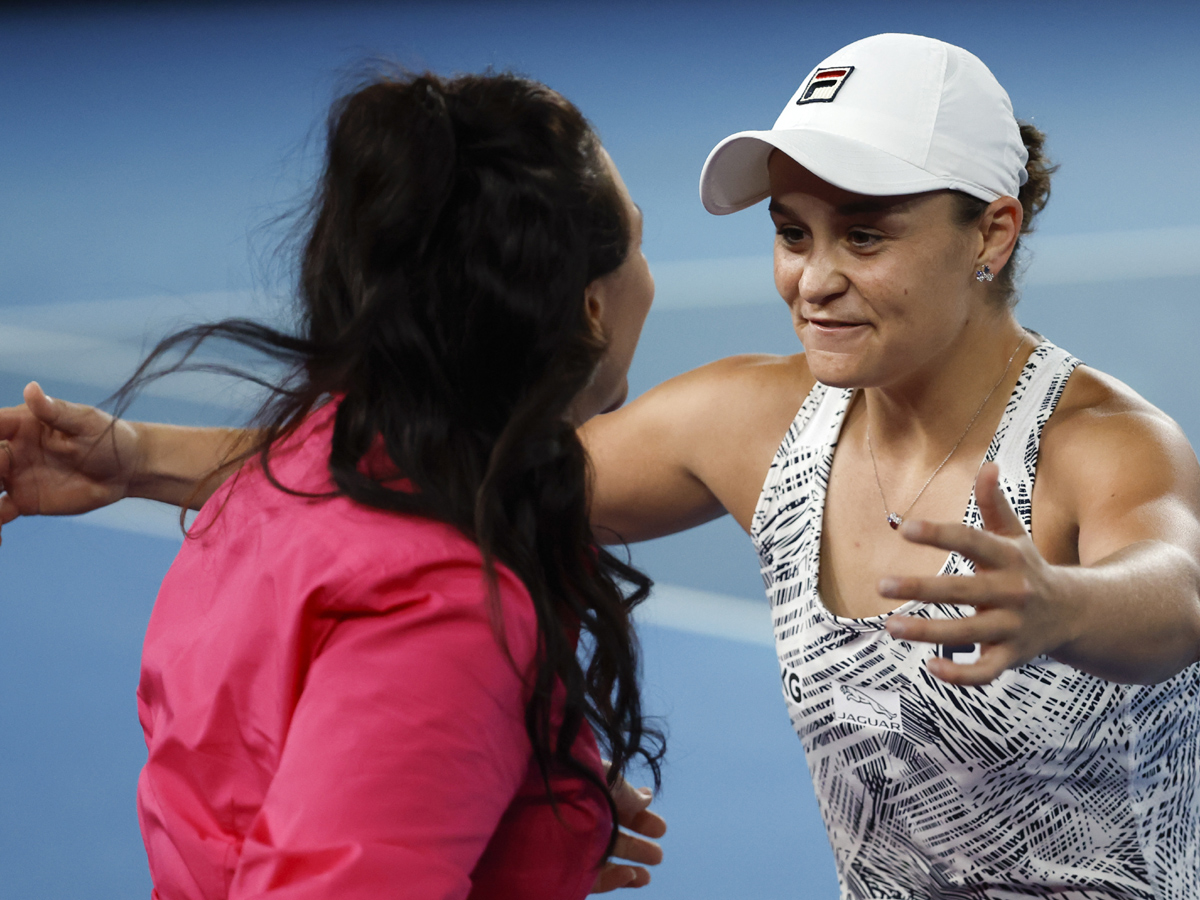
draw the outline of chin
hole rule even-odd
[[[625,402],[628,395],[628,386],[626,382],[614,399],[600,411],[601,414],[610,413],[620,408]]]
[[[810,351],[806,350],[806,357],[810,371],[818,382],[833,388],[860,388],[874,386],[875,382],[870,376],[860,357],[839,353],[832,353],[816,350]]]

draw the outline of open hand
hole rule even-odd
[[[981,654],[975,663],[956,663],[938,656],[928,661],[930,672],[946,682],[962,685],[989,684],[1006,669],[1017,667],[1040,655],[1052,652],[1070,641],[1072,623],[1078,619],[1067,606],[1066,592],[1058,589],[1055,567],[1044,561],[1000,487],[998,466],[990,462],[981,468],[976,480],[975,497],[983,518],[983,531],[960,523],[904,522],[899,531],[906,540],[961,554],[975,564],[975,577],[947,576],[885,578],[879,584],[880,595],[891,599],[975,606],[976,614],[962,619],[930,619],[894,615],[885,626],[893,638],[951,646],[979,644]]]
[[[649,788],[635,789],[622,778],[610,790],[618,811],[618,820],[622,828],[614,848],[613,859],[629,862],[609,861],[600,869],[592,888],[592,893],[606,892],[619,888],[643,887],[650,882],[650,873],[646,866],[658,865],[663,859],[662,847],[648,838],[660,838],[666,833],[666,822],[648,808],[654,796]]]
[[[133,425],[88,406],[49,398],[35,381],[24,388],[24,405],[0,409],[0,517],[0,528],[20,515],[62,515],[77,514],[104,506],[124,497],[135,469],[138,437]]]

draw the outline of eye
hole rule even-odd
[[[847,238],[851,245],[858,249],[867,249],[873,247],[881,240],[881,236],[872,232],[860,229],[853,229],[847,233]]]
[[[789,246],[793,246],[801,242],[807,237],[806,232],[802,228],[792,225],[778,225],[775,232],[785,245]]]

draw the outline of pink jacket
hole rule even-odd
[[[478,549],[452,528],[434,522],[377,511],[343,499],[309,500],[280,492],[250,463],[206,504],[163,584],[149,624],[137,698],[149,755],[137,788],[139,816],[158,900],[369,898],[575,900],[588,893],[612,823],[604,797],[580,779],[558,778],[558,814],[545,800],[524,726],[525,686],[536,649],[536,618],[526,589],[508,570],[499,570],[503,628],[516,668],[498,643],[487,603]],[[327,465],[334,403],[316,412],[274,457],[273,470],[283,484],[310,492],[330,489]],[[586,726],[574,752],[600,771],[595,739]]]

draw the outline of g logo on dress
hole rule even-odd
[[[783,692],[786,699],[794,703],[800,703],[802,699],[801,679],[797,672],[789,667],[785,666],[782,670],[781,675]]]

